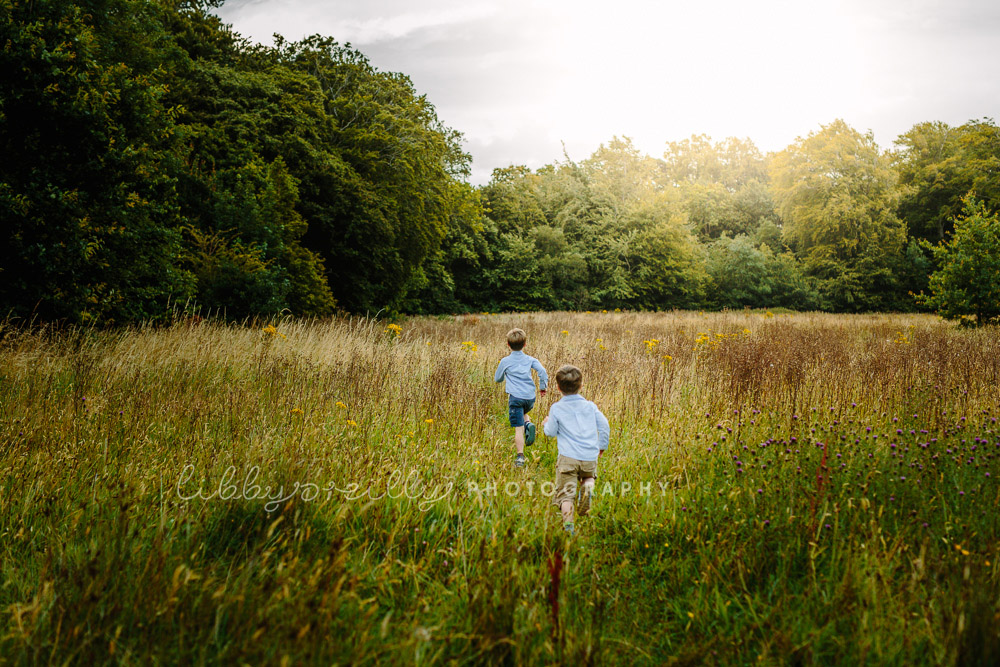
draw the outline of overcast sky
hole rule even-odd
[[[473,183],[485,183],[494,167],[520,163],[535,168],[562,158],[562,142],[573,160],[581,160],[614,135],[630,136],[649,155],[661,157],[666,142],[704,133],[719,141],[727,136],[749,137],[764,151],[778,150],[839,117],[861,131],[871,130],[884,148],[917,122],[935,119],[958,125],[972,118],[997,117],[1000,104],[1000,3],[995,0],[765,0],[659,0],[462,0],[230,0],[217,12],[241,34],[269,45],[275,32],[293,40],[318,32],[352,44],[382,70],[405,72],[434,105],[445,124],[463,133],[473,160]]]

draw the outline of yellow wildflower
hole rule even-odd
[[[280,332],[272,325],[268,325],[262,329],[262,332],[274,338],[279,336],[284,339],[288,338],[284,334]]]
[[[292,415],[293,414],[300,415],[304,414],[303,410],[297,407],[291,410]]]

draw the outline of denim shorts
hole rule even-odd
[[[514,397],[509,395],[509,420],[510,426],[515,427],[524,426],[525,422],[524,415],[529,412],[535,403],[535,399],[526,399]]]

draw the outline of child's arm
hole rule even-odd
[[[545,396],[548,382],[548,376],[545,369],[537,359],[533,359],[531,367],[538,373],[539,379],[539,390],[541,395]]]
[[[506,367],[505,363],[506,357],[500,361],[496,370],[494,379],[496,383],[503,381]]]
[[[599,457],[608,448],[610,436],[610,426],[609,422],[603,413],[598,409],[596,409],[596,416],[598,435],[599,448],[600,450]]]
[[[558,435],[558,419],[551,409],[549,413],[542,422],[543,432],[548,437],[554,437]]]

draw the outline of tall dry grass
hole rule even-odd
[[[0,330],[0,604],[7,612],[0,653],[15,662],[488,662],[875,662],[952,664],[996,660],[997,566],[998,339],[995,330],[959,331],[928,315],[870,316],[677,313],[559,313],[407,319],[392,327],[374,320],[280,321],[268,329],[201,322],[113,331]],[[554,476],[555,444],[540,438],[525,470],[515,470],[503,390],[491,380],[513,325],[529,332],[527,350],[550,370],[571,362],[584,369],[584,395],[600,405],[612,423],[611,450],[602,460],[595,511],[568,542],[542,486]],[[537,420],[557,396],[538,402]]]

